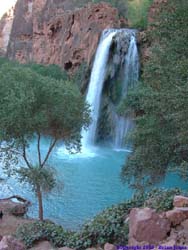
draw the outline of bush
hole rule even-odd
[[[173,199],[175,195],[179,195],[183,193],[182,192],[181,190],[177,188],[169,189],[160,189],[156,188],[147,194],[146,199],[144,205],[145,206],[155,209],[158,211],[164,211],[171,210],[173,207]]]
[[[153,1],[154,0],[144,0],[140,1],[134,0],[129,0],[128,3],[128,18],[130,21],[131,26],[135,28],[142,29],[146,29],[147,27],[148,12],[149,8],[151,5]]]
[[[126,245],[128,242],[128,235],[129,231],[128,224],[126,221],[126,219],[129,214],[131,209],[135,207],[141,207],[148,206],[159,211],[165,211],[173,208],[173,196],[181,193],[181,191],[176,188],[167,190],[163,189],[159,189],[155,188],[146,194],[139,195],[135,195],[132,199],[120,204],[111,207],[105,210],[94,218],[94,219],[84,224],[81,230],[77,232],[70,232],[66,231],[60,226],[47,222],[37,222],[30,224],[26,224],[22,226],[18,229],[16,233],[16,237],[23,241],[28,247],[32,246],[34,242],[41,240],[47,240],[51,242],[54,246],[59,247],[66,246],[78,250],[82,250],[95,245],[103,246],[107,242],[119,245]]]
[[[67,236],[69,233],[65,231],[62,227],[55,224],[51,222],[46,222],[36,221],[38,222],[28,223],[24,224],[19,227],[16,232],[15,237],[24,242],[27,247],[31,247],[35,242],[42,240],[48,240],[53,244],[58,247],[64,245],[65,238],[67,238]]]

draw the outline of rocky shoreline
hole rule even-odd
[[[164,212],[158,212],[154,209],[148,207],[140,208],[132,208],[126,220],[129,224],[129,237],[128,246],[116,246],[108,243],[104,244],[104,248],[98,247],[87,248],[86,250],[114,250],[137,246],[141,249],[160,249],[172,249],[176,246],[183,247],[188,247],[188,197],[178,195],[174,197],[173,203],[174,209]],[[27,209],[30,202],[19,196],[13,196],[6,199],[0,199],[0,211],[2,210],[4,215],[0,222],[0,250],[25,250],[27,249],[22,242],[20,242],[12,236],[20,225],[33,222],[34,220],[22,218]],[[55,249],[64,250],[76,250],[67,247],[55,248],[47,241],[36,242],[35,247],[29,248],[32,250],[51,250]],[[13,199],[17,199],[22,202],[20,203],[11,200]],[[12,209],[17,211],[17,213],[12,213]]]

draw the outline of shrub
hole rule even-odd
[[[15,237],[23,241],[27,247],[31,247],[35,242],[42,240],[48,240],[53,244],[56,246],[60,246],[64,245],[65,238],[67,238],[67,236],[69,233],[65,231],[62,227],[51,222],[45,222],[38,221],[31,223],[27,223],[19,227],[16,232]]]
[[[74,232],[65,231],[62,227],[49,222],[35,222],[31,224],[27,224],[20,226],[16,233],[16,237],[23,241],[26,245],[28,247],[32,246],[34,242],[41,240],[48,240],[57,247],[67,246],[74,249],[78,250],[82,250],[92,246],[103,246],[107,242],[120,245],[126,245],[128,242],[128,235],[129,231],[128,224],[126,220],[128,216],[131,209],[135,207],[141,207],[148,206],[159,211],[165,211],[173,208],[173,196],[182,193],[178,188],[170,189],[158,189],[156,188],[145,194],[135,195],[132,199],[117,205],[112,206],[112,207],[105,210],[94,218],[94,219],[84,224],[80,231]]]

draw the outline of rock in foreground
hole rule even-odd
[[[23,243],[20,242],[11,236],[4,236],[0,242],[0,250],[26,250],[26,248]]]

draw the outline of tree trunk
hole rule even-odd
[[[39,218],[42,222],[43,220],[43,207],[42,194],[41,189],[39,184],[37,187],[37,196],[38,200],[39,212],[38,210],[39,214]]]

